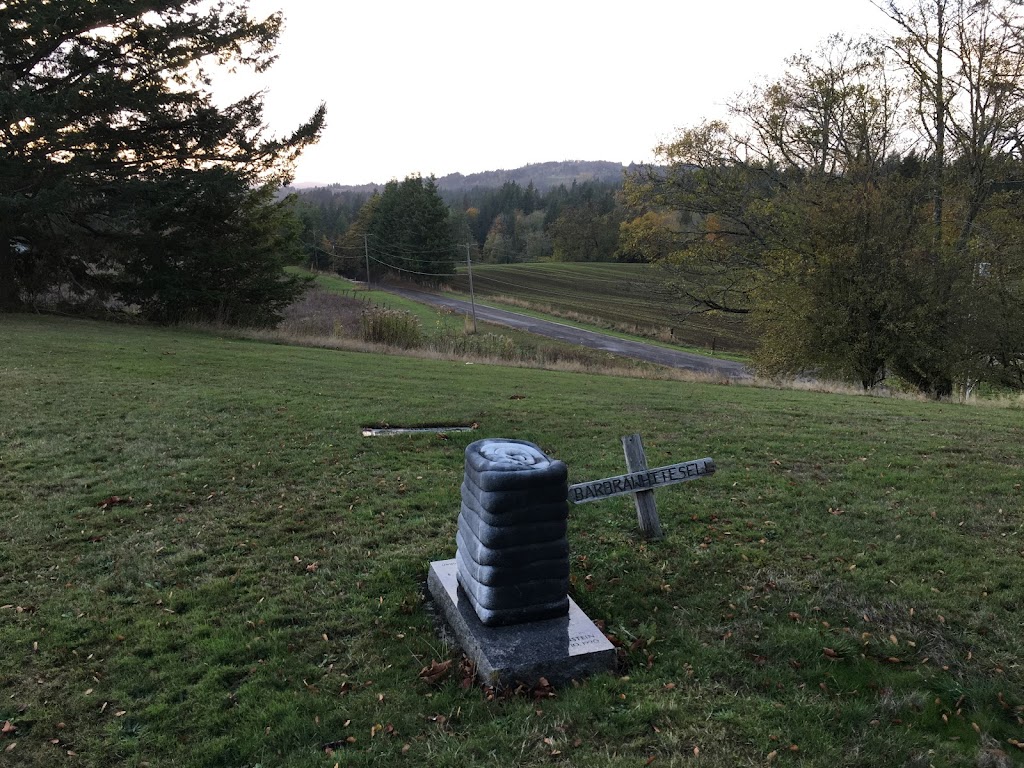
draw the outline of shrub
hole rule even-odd
[[[406,349],[420,346],[422,339],[421,327],[418,320],[413,314],[403,311],[375,307],[365,311],[361,318],[361,336],[364,341]]]
[[[286,333],[299,336],[319,336],[326,337],[355,336],[360,328],[360,319],[362,312],[362,305],[353,299],[347,298],[314,286],[284,311],[280,329]]]
[[[433,335],[430,340],[430,347],[437,352],[459,356],[466,356],[499,359],[510,361],[527,359],[522,349],[518,347],[513,339],[501,334],[488,333],[475,335],[463,334],[448,328]]]

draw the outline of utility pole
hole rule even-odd
[[[473,330],[474,336],[477,332],[477,322],[475,304],[475,298],[473,286],[473,279],[470,252],[471,254],[471,244],[467,243],[465,247],[467,252],[467,264],[469,284],[471,300],[473,323]]]
[[[370,290],[370,264],[368,250],[368,243],[367,239],[368,237],[365,232],[363,236],[364,240],[364,251],[366,263],[367,289]]]

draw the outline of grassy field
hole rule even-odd
[[[416,348],[427,354],[480,361],[490,360],[548,368],[624,372],[639,376],[665,376],[668,369],[655,364],[556,340],[503,326],[480,322],[474,327],[466,317],[453,311],[410,300],[384,290],[372,289],[329,273],[314,273],[291,267],[294,273],[314,277],[316,287],[286,311],[284,323],[270,334],[297,344],[335,346],[347,339],[359,340],[363,338],[361,316],[366,313],[372,316],[380,309],[397,312],[413,319],[419,330]]]
[[[0,766],[84,766],[578,766],[1000,766],[1024,764],[1024,455],[1024,411],[631,379],[288,347],[171,330],[26,316],[0,318]],[[490,692],[465,683],[457,652],[439,639],[421,587],[431,560],[452,557],[464,446],[485,435],[530,439],[570,466],[570,483],[616,474],[624,468],[619,436],[641,431],[652,465],[712,455],[720,469],[712,478],[658,492],[665,540],[640,542],[630,501],[620,499],[571,509],[572,595],[621,645],[619,671],[557,690]],[[363,438],[360,427],[474,424],[476,432]],[[454,672],[434,684],[420,678],[421,668],[451,659]]]
[[[531,308],[556,316],[581,320],[603,327],[701,348],[735,352],[748,352],[753,348],[749,332],[743,320],[723,315],[694,315],[684,320],[673,315],[677,304],[661,294],[659,277],[655,266],[640,264],[602,263],[525,263],[500,265],[479,265],[473,267],[474,291],[479,297]],[[468,275],[464,267],[451,286],[459,291],[469,293]]]
[[[338,295],[357,300],[367,306],[378,306],[410,313],[417,318],[424,329],[446,329],[456,331],[462,331],[466,323],[462,317],[453,313],[446,313],[424,304],[410,300],[382,290],[368,290],[362,285],[333,274],[324,272],[312,273],[307,270],[292,268],[294,273],[313,277],[317,286]]]

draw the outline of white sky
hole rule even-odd
[[[240,75],[219,87],[219,95],[267,88],[266,116],[273,133],[285,134],[309,116],[321,101],[328,103],[327,127],[318,145],[307,150],[297,166],[296,181],[351,184],[383,182],[417,172],[426,175],[514,168],[530,163],[567,160],[650,161],[653,147],[677,128],[723,114],[724,101],[753,82],[778,74],[787,55],[810,50],[831,33],[857,34],[886,27],[886,18],[867,0],[522,0],[512,3],[459,0],[251,0],[251,13],[261,16],[283,7],[287,24],[278,46],[279,61],[259,80]]]

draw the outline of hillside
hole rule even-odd
[[[600,161],[565,161],[532,164],[512,170],[497,170],[466,175],[455,173],[436,179],[441,191],[452,192],[465,191],[477,188],[500,187],[507,182],[514,182],[523,188],[532,183],[536,189],[542,193],[562,185],[569,187],[574,182],[596,181],[610,183],[620,183],[627,168],[619,163]]]
[[[1011,766],[1024,755],[1024,633],[1022,629],[1022,411],[541,371],[283,346],[170,329],[0,314],[0,687],[0,764],[15,766],[334,766],[626,766],[698,764],[709,766]],[[624,469],[620,436],[641,431],[652,467],[711,455],[717,475],[657,492],[665,540],[642,542],[629,497],[571,507],[571,595],[620,645],[618,670],[570,685],[497,691],[474,684],[455,649],[439,638],[422,587],[429,561],[453,557],[465,447],[479,437],[527,438],[568,465],[570,483],[612,476]],[[363,426],[435,426],[414,436],[362,437]]]
[[[665,289],[665,276],[656,266],[647,264],[538,262],[517,264],[486,264],[473,266],[474,292],[478,300],[492,301],[649,338],[721,352],[751,353],[755,340],[745,317],[718,313],[679,314],[679,298]],[[457,276],[450,284],[453,289],[469,295],[468,271],[460,264]]]
[[[507,182],[514,182],[523,187],[531,183],[539,192],[545,192],[560,185],[571,186],[573,182],[597,181],[617,184],[622,181],[624,172],[630,168],[619,163],[601,161],[564,161],[536,163],[510,170],[501,169],[469,174],[454,173],[435,179],[441,192],[460,192],[480,188],[499,188]],[[296,185],[293,190],[323,187],[339,192],[351,192],[368,195],[384,186],[383,182],[358,185],[324,184],[305,183]]]

